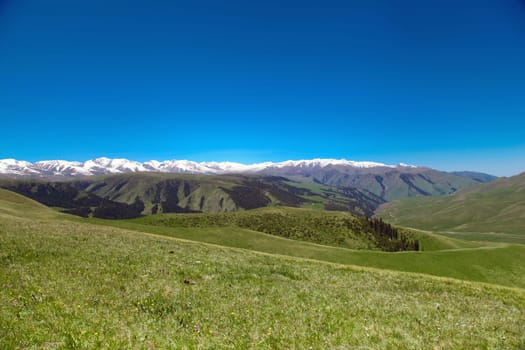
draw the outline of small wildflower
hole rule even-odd
[[[194,328],[195,332],[199,333],[200,331],[200,326],[199,325],[195,325]]]

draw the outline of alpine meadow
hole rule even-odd
[[[221,349],[492,350],[525,350],[525,117],[525,2],[517,0],[483,1],[404,0],[204,1],[130,1],[0,0],[0,350],[140,349],[145,350]]]

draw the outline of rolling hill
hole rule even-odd
[[[393,252],[358,250],[313,243],[309,241],[293,239],[235,226],[215,226],[189,227],[182,225],[170,225],[173,214],[162,214],[158,217],[156,216],[127,220],[113,220],[87,219],[90,223],[104,226],[108,226],[141,232],[146,232],[171,237],[273,254],[291,256],[348,265],[354,265],[399,271],[412,272],[516,287],[525,288],[525,267],[522,262],[525,255],[525,246],[500,243],[487,243],[473,242],[440,236],[428,232],[411,230],[404,232],[420,242],[422,251]],[[242,212],[252,216],[254,213]],[[193,214],[175,214],[178,215],[191,215]]]
[[[441,197],[411,198],[392,202],[379,207],[377,215],[394,224],[447,233],[456,233],[456,236],[465,238],[525,243],[525,173],[508,178],[502,178],[492,182],[460,191],[452,195]]]
[[[389,225],[385,225],[381,222],[343,212],[327,211],[299,208],[277,207],[267,207],[259,209],[216,214],[169,214],[145,216],[132,221],[141,225],[177,228],[240,228],[291,239],[353,249],[361,249],[391,251],[398,251],[419,250],[419,242],[417,238]]]
[[[133,230],[89,224],[95,219],[73,219],[16,194],[0,190],[0,330],[0,347],[4,349],[25,348],[227,348],[388,348],[405,349],[426,348],[429,344],[440,349],[471,348],[521,348],[525,343],[522,326],[525,322],[525,295],[523,289],[505,287],[406,273],[329,263],[194,242]],[[409,260],[411,256],[433,256],[426,253],[385,254],[381,256],[397,256]],[[482,253],[490,256],[499,249],[470,249],[471,254]],[[328,256],[337,250],[351,252],[342,248],[326,247]],[[424,264],[405,263],[424,267],[430,260],[439,269],[435,256]],[[293,244],[319,246],[272,237]],[[458,264],[449,264],[448,269],[461,268]],[[506,274],[492,270],[500,278]]]

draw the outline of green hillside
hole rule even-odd
[[[60,182],[48,182],[23,179],[16,180],[0,179],[0,187],[22,194],[50,206],[60,208],[69,213],[86,217],[115,218],[128,218],[159,213],[181,213],[196,212],[217,213],[279,205],[286,206],[348,211],[360,215],[372,215],[375,210],[384,200],[364,190],[352,189],[341,189],[315,184],[306,186],[281,177],[270,176],[222,175],[213,176],[151,173],[130,173],[126,174],[90,177],[80,180]]]
[[[322,244],[355,249],[366,249],[391,251],[410,250],[418,250],[419,243],[416,237],[401,233],[395,228],[388,226],[374,229],[373,222],[363,217],[355,216],[349,213],[284,207],[272,207],[231,213],[211,214],[175,214],[153,215],[137,219],[132,222],[147,225],[182,228],[237,227],[270,234],[282,237]]]
[[[377,215],[394,224],[448,233],[458,233],[458,237],[473,239],[510,242],[525,243],[525,173],[520,175],[508,178],[502,178],[492,182],[463,190],[453,195],[444,197],[404,199],[383,205],[377,212]]]
[[[59,216],[60,214],[44,205],[19,194],[6,190],[0,189],[0,219],[9,218],[15,216],[21,218],[39,219],[44,218],[53,218]]]
[[[164,217],[171,218],[174,214],[163,214],[142,219],[126,220],[110,220],[90,219],[91,223],[163,235],[197,241],[275,254],[299,257],[344,264],[366,266],[402,271],[416,272],[428,274],[525,288],[525,267],[522,263],[525,253],[525,247],[502,244],[484,244],[448,238],[423,231],[405,230],[405,234],[419,241],[422,252],[389,253],[368,251],[359,251],[316,244],[304,241],[292,240],[239,227],[203,227],[183,227],[179,226],[175,227],[165,226]],[[4,211],[22,216],[52,218],[57,217],[78,222],[74,217],[60,214],[37,203],[15,194],[0,190],[5,195],[17,198],[23,202],[23,211],[13,211],[14,206],[9,200],[6,206],[0,208],[0,215]],[[296,211],[297,209],[285,208],[238,212],[239,215],[251,217],[256,213],[275,210]],[[39,210],[26,211],[27,202],[31,206],[36,206]],[[185,214],[191,217],[195,214]],[[326,213],[331,215],[340,213]],[[148,220],[160,220],[155,222]]]
[[[431,249],[421,252],[404,252],[394,253],[375,251],[353,250],[288,239],[251,230],[234,227],[210,227],[196,228],[159,226],[140,224],[132,220],[91,220],[92,223],[102,225],[190,240],[274,254],[297,257],[348,265],[354,265],[399,271],[414,272],[432,275],[525,288],[525,266],[523,262],[525,255],[525,246],[493,243],[480,244],[443,237],[436,239],[430,234],[420,232],[417,236],[424,250],[427,244]]]
[[[489,174],[470,171],[455,171],[450,173],[459,176],[468,178],[476,181],[482,183],[490,182],[496,180],[498,177]]]
[[[396,167],[398,168],[385,167],[367,168],[363,169],[333,165],[333,166],[323,168],[319,167],[305,168],[299,171],[294,167],[273,168],[263,171],[263,173],[291,178],[297,181],[309,183],[313,182],[341,188],[354,188],[368,191],[386,201],[410,197],[447,195],[461,189],[473,186],[494,179],[491,175],[467,172],[453,173],[448,173],[426,168]]]
[[[521,290],[412,274],[374,270],[252,252],[116,228],[71,221],[49,216],[50,210],[0,190],[0,286],[0,348],[91,349],[141,348],[146,349],[203,348],[358,348],[415,349],[427,348],[429,344],[440,349],[475,348],[522,348],[525,344],[525,292]]]
[[[275,205],[299,207],[304,206],[325,209],[345,210],[359,214],[371,215],[376,208],[384,201],[378,197],[364,190],[345,190],[322,185],[306,186],[281,177],[253,175],[215,175],[211,176],[203,175],[194,175],[143,173],[141,174],[124,174],[89,178],[84,181],[77,181],[73,182],[76,187],[90,193],[119,202],[132,203],[137,196],[145,203],[146,207],[144,214],[153,214],[163,212],[205,212],[210,213],[229,212],[241,209],[252,209]]]

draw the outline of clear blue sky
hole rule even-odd
[[[420,164],[447,170],[473,169],[500,175],[511,175],[525,170],[525,0],[463,0],[229,1],[98,1],[30,1],[0,0],[0,158],[84,160],[98,156],[123,157],[137,160],[160,159],[226,160],[252,162],[322,157]]]

